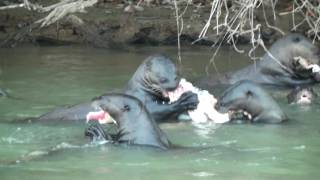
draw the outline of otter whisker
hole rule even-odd
[[[144,90],[153,94],[162,95],[161,87],[160,87],[153,83],[152,82],[148,77],[146,77],[142,79],[143,83],[141,84],[145,85],[141,87],[144,89]]]

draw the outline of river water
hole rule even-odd
[[[88,146],[88,140],[84,136],[85,123],[12,123],[12,121],[40,115],[59,106],[70,105],[89,100],[93,97],[108,91],[117,91],[126,83],[143,59],[152,54],[163,52],[175,59],[177,50],[173,47],[133,48],[122,51],[115,51],[85,47],[23,47],[12,49],[0,49],[0,86],[16,98],[0,98],[0,180],[35,180],[66,179],[70,180],[93,179],[97,180],[108,179],[152,180],[163,179],[185,180],[192,179],[234,179],[238,180],[259,179],[318,179],[320,175],[319,169],[320,165],[320,115],[319,104],[306,107],[301,107],[287,104],[284,97],[286,92],[276,93],[275,97],[283,109],[291,119],[289,123],[277,125],[227,124],[223,125],[195,126],[188,122],[161,124],[160,126],[165,132],[173,143],[187,148],[171,150],[166,152],[142,147],[123,147],[106,145]],[[207,48],[187,48],[182,50],[182,74],[189,79],[195,79],[205,73],[211,53]],[[216,60],[216,64],[220,72],[237,69],[249,63],[248,58],[244,55],[235,53],[229,48],[222,48]],[[39,155],[54,149],[58,150],[48,155]],[[18,159],[22,162],[11,164]]]

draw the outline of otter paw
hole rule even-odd
[[[85,136],[90,138],[90,141],[93,142],[109,141],[108,137],[100,124],[92,124],[87,128],[86,128],[85,132]]]
[[[182,94],[178,101],[179,105],[184,108],[186,109],[184,110],[191,110],[196,109],[199,102],[198,97],[198,95],[194,93],[189,91],[190,92],[186,92]]]

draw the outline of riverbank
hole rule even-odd
[[[95,47],[110,48],[115,48],[128,45],[135,45],[139,44],[148,45],[177,45],[177,25],[175,11],[173,4],[168,1],[167,3],[161,2],[161,5],[155,2],[150,4],[144,3],[138,6],[130,5],[116,1],[100,2],[92,7],[86,9],[86,13],[77,13],[61,20],[46,27],[33,29],[30,33],[28,29],[34,22],[44,17],[47,14],[38,13],[21,8],[0,11],[0,41],[3,47],[14,47],[22,43],[32,43],[42,45],[88,44]],[[198,40],[198,36],[204,27],[210,15],[211,9],[210,2],[203,1],[190,3],[185,10],[186,4],[180,3],[180,12],[184,12],[183,17],[183,30],[180,36],[181,44],[190,44],[210,46],[217,42],[221,41],[221,34],[217,36],[217,31],[211,28],[209,28],[205,38]],[[268,27],[262,23],[264,20],[263,13],[258,10],[255,17],[255,22],[262,22],[261,34],[266,43],[271,43],[282,34]],[[287,34],[292,28],[291,15],[285,16],[277,16],[277,20],[273,24]],[[250,37],[245,35],[241,35],[237,37],[237,43],[244,44],[250,43]],[[288,4],[283,2],[277,7],[280,11],[284,11]],[[268,11],[267,15],[271,17],[273,13]],[[21,32],[19,36],[16,35]]]

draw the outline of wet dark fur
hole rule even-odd
[[[119,94],[113,93],[111,94],[106,94],[95,99],[92,103],[94,106],[98,107],[107,112],[115,119],[117,126],[117,130],[116,134],[109,134],[104,132],[100,125],[95,124],[95,125],[89,127],[86,131],[86,135],[94,139],[105,139],[114,143],[124,143],[132,145],[139,145],[157,147],[163,149],[167,149],[172,145],[166,136],[159,127],[148,111],[140,100],[132,96],[124,94]]]
[[[185,92],[175,103],[168,103],[168,98],[163,96],[165,92],[173,90],[177,87],[180,80],[176,67],[170,59],[163,55],[155,55],[149,57],[143,61],[125,87],[121,92],[135,97],[141,101],[154,119],[157,121],[165,121],[174,115],[179,114],[185,111],[194,109],[197,107],[198,101],[197,95],[191,92]],[[58,108],[39,117],[31,120],[35,121],[85,121],[87,113],[97,110],[92,106],[91,102],[86,102],[75,105],[66,107]]]
[[[273,98],[258,85],[250,81],[244,80],[246,81],[240,81],[230,87],[219,97],[216,105],[216,109],[220,112],[225,113],[231,110],[234,111],[244,110],[252,115],[250,122],[257,123],[257,122],[262,123],[280,123],[287,120],[287,117],[280,108],[278,104],[273,100]]]
[[[310,100],[310,104],[318,97],[317,93],[312,89],[314,88],[308,87],[297,87],[291,91],[287,96],[287,100],[289,104],[299,104],[299,100],[303,97],[300,96],[308,96],[308,97]]]
[[[258,61],[254,64],[248,66],[235,72],[228,73],[228,74],[222,77],[210,77],[202,78],[197,84],[201,87],[206,89],[216,85],[217,84],[234,84],[242,80],[250,80],[260,84],[267,85],[293,87],[300,85],[312,84],[318,82],[320,79],[316,77],[320,74],[312,74],[311,70],[307,70],[303,68],[295,62],[294,58],[300,56],[307,60],[309,64],[319,64],[319,50],[316,46],[312,44],[310,40],[299,34],[290,34],[275,42],[271,47],[269,51],[274,58],[273,58],[267,53]],[[276,58],[277,60],[273,59]]]

